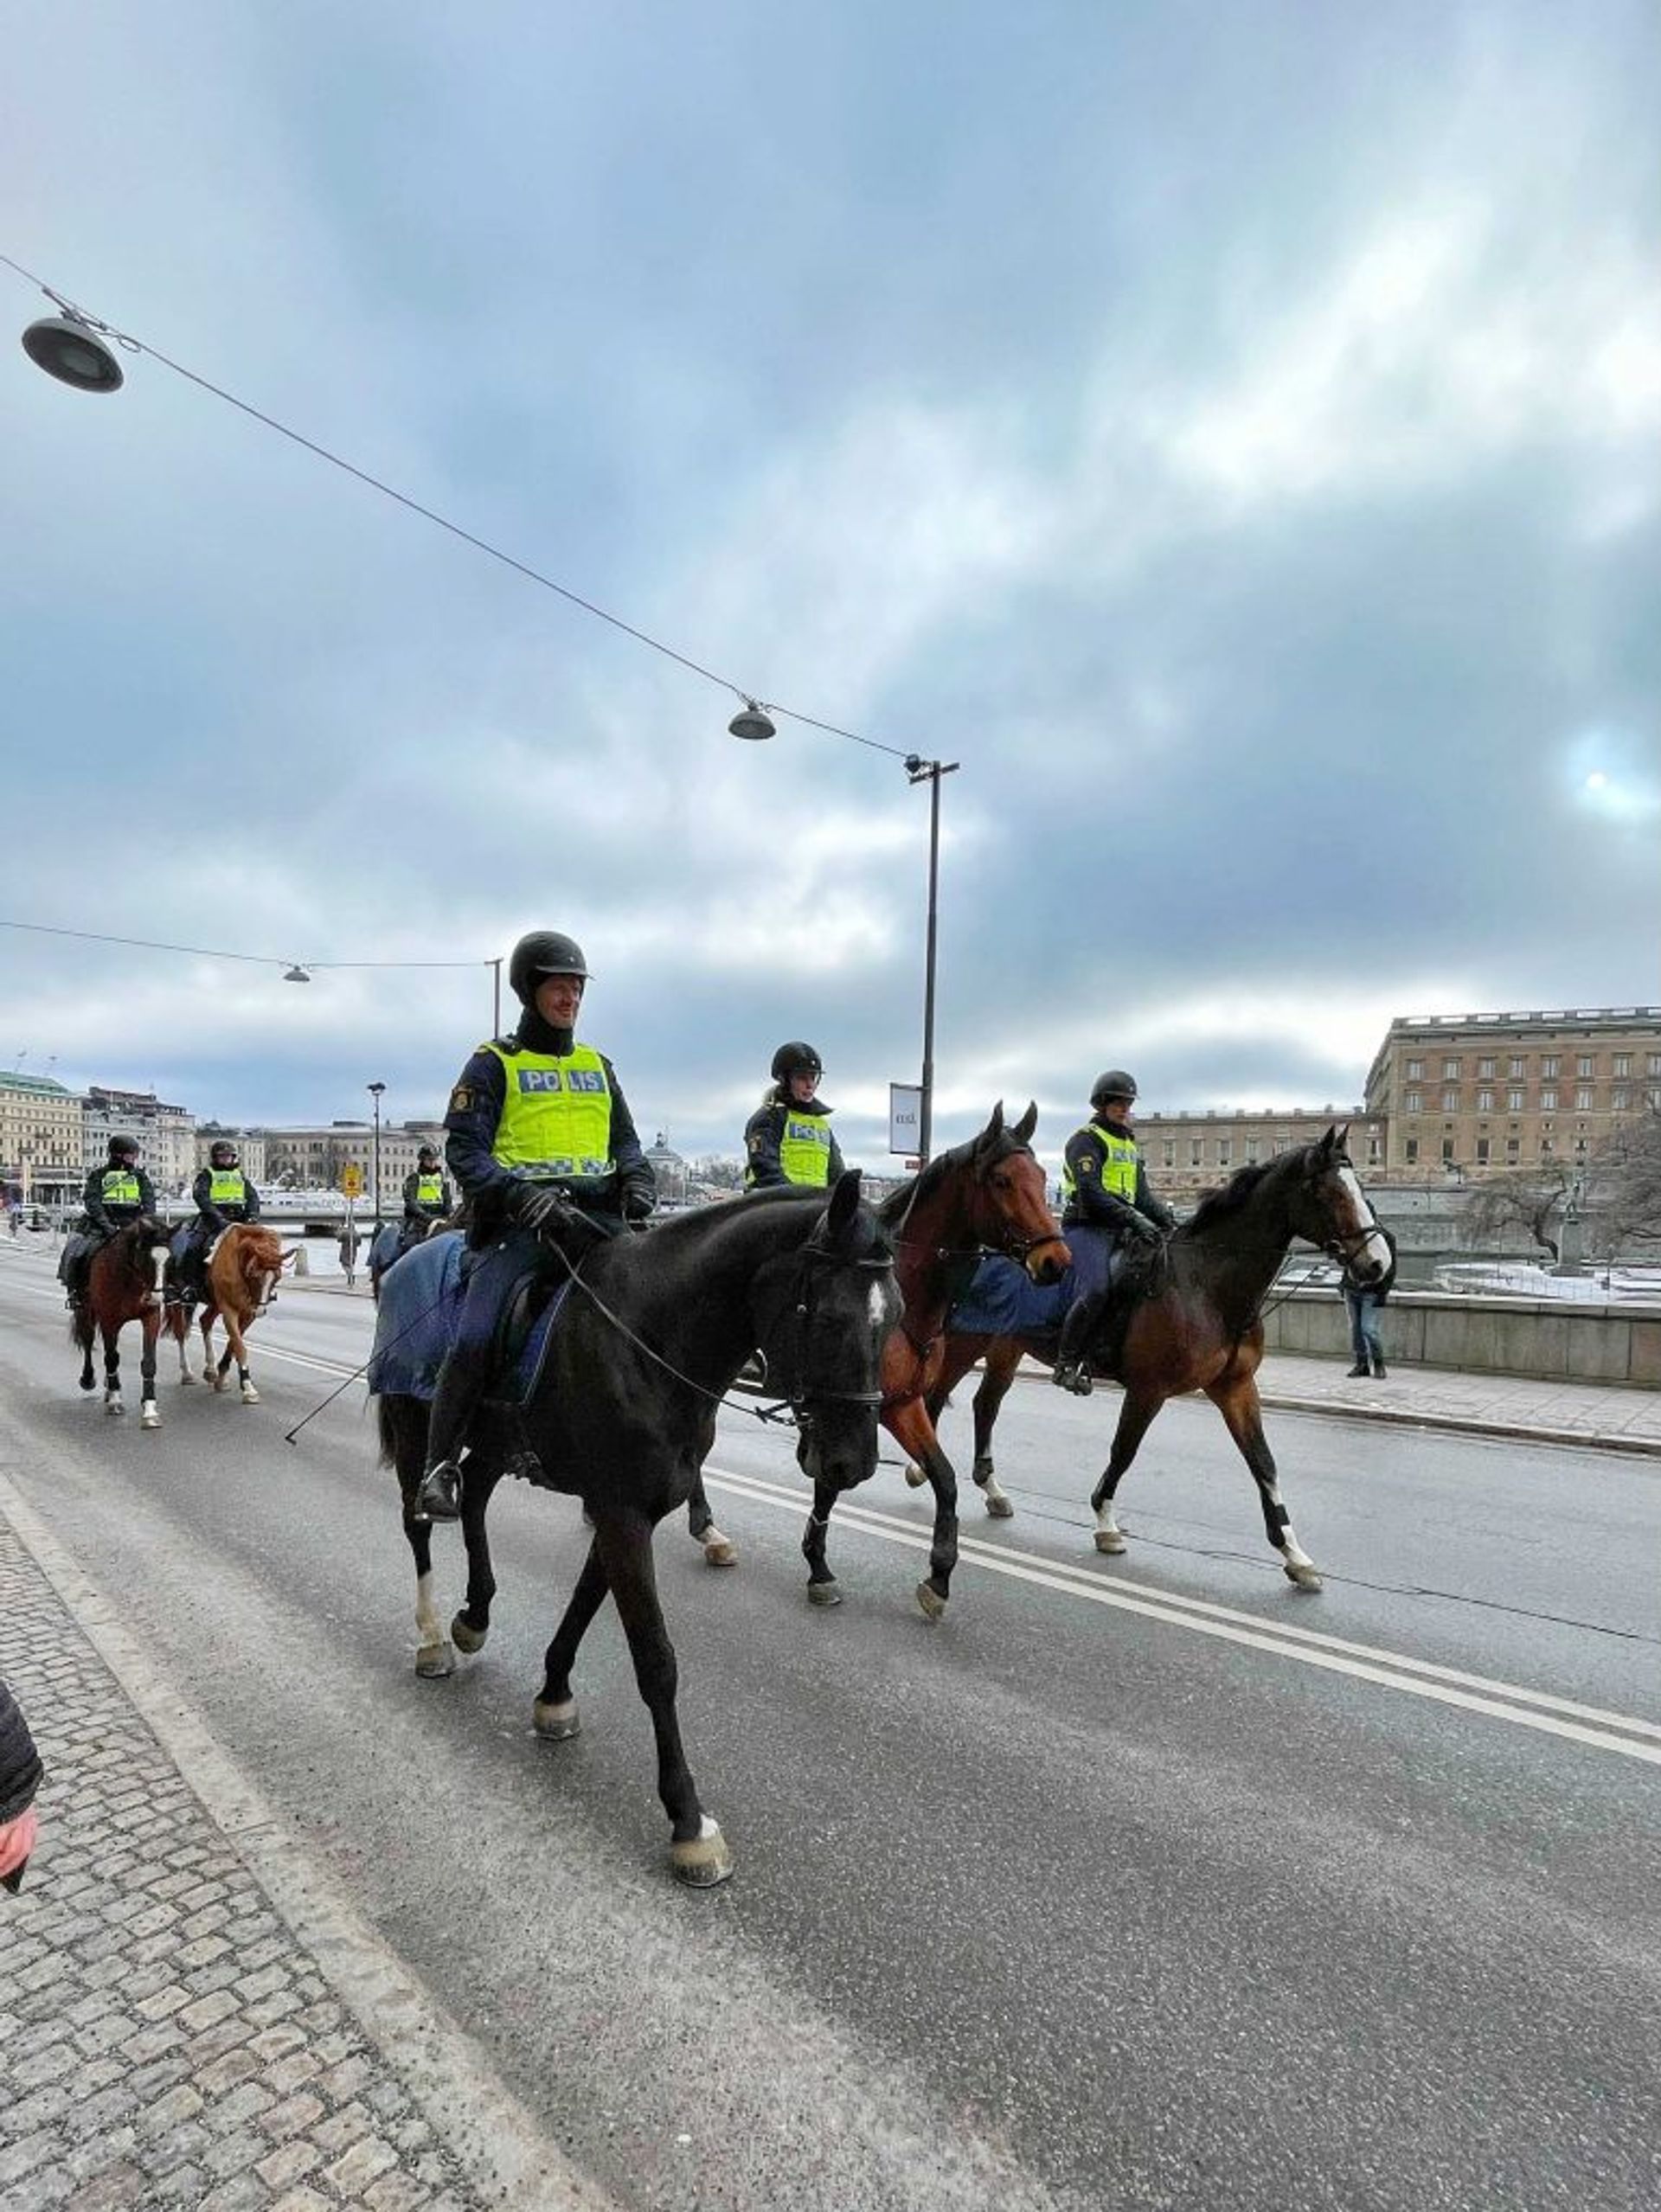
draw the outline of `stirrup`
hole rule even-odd
[[[425,1473],[412,1505],[411,1516],[414,1520],[453,1521],[460,1517],[460,1470],[455,1460],[448,1459],[438,1462]]]

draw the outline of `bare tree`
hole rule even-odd
[[[1503,1241],[1524,1234],[1556,1263],[1562,1255],[1558,1231],[1577,1177],[1568,1163],[1547,1162],[1533,1171],[1515,1170],[1485,1180],[1470,1193],[1461,1215],[1461,1227],[1472,1241]]]
[[[1661,1241],[1661,1112],[1651,1106],[1634,1119],[1619,1125],[1600,1148],[1588,1173],[1596,1195],[1600,1247],[1611,1255],[1640,1243]]]
[[[705,1156],[691,1163],[689,1170],[692,1180],[715,1188],[738,1190],[743,1187],[745,1164],[741,1159],[715,1156]]]

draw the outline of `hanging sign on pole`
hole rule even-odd
[[[922,1090],[920,1085],[903,1085],[891,1082],[889,1086],[889,1149],[890,1154],[909,1156],[918,1152],[921,1122]]]

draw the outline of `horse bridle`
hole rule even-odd
[[[814,1402],[878,1407],[884,1402],[882,1390],[856,1391],[821,1387],[809,1382],[806,1369],[821,1278],[815,1263],[823,1261],[841,1267],[856,1267],[874,1276],[894,1274],[895,1261],[891,1255],[850,1260],[842,1258],[815,1235],[800,1249],[796,1280],[779,1312],[780,1324],[787,1318],[794,1323],[794,1346],[779,1402],[788,1404],[799,1428],[805,1430],[812,1423]],[[765,1368],[769,1364],[765,1346],[760,1350]]]
[[[990,1253],[1023,1264],[1030,1251],[1045,1243],[1064,1241],[1059,1225],[1054,1232],[1023,1238],[1008,1233],[994,1243],[984,1240],[972,1246],[959,1247],[919,1245],[896,1233],[896,1246],[931,1252],[934,1258],[945,1260],[981,1256]],[[897,1227],[902,1234],[916,1201],[916,1188]],[[1017,1152],[1036,1161],[1030,1146],[1020,1146]],[[1016,1151],[999,1157],[1017,1157]]]
[[[1372,1235],[1380,1233],[1376,1215],[1369,1226],[1356,1229],[1337,1232],[1320,1242],[1318,1248],[1339,1264],[1348,1266]],[[1350,1168],[1353,1173],[1352,1164],[1346,1158],[1332,1160],[1331,1165]]]

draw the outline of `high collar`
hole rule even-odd
[[[546,1022],[533,1006],[524,1010],[515,1034],[515,1041],[521,1048],[553,1056],[563,1057],[570,1055],[574,1044],[574,1030],[571,1028],[555,1028]]]
[[[811,1115],[830,1115],[835,1109],[818,1093],[806,1105],[798,1104],[790,1096],[786,1086],[781,1083],[775,1083],[772,1089],[772,1103],[784,1106],[788,1112]]]

